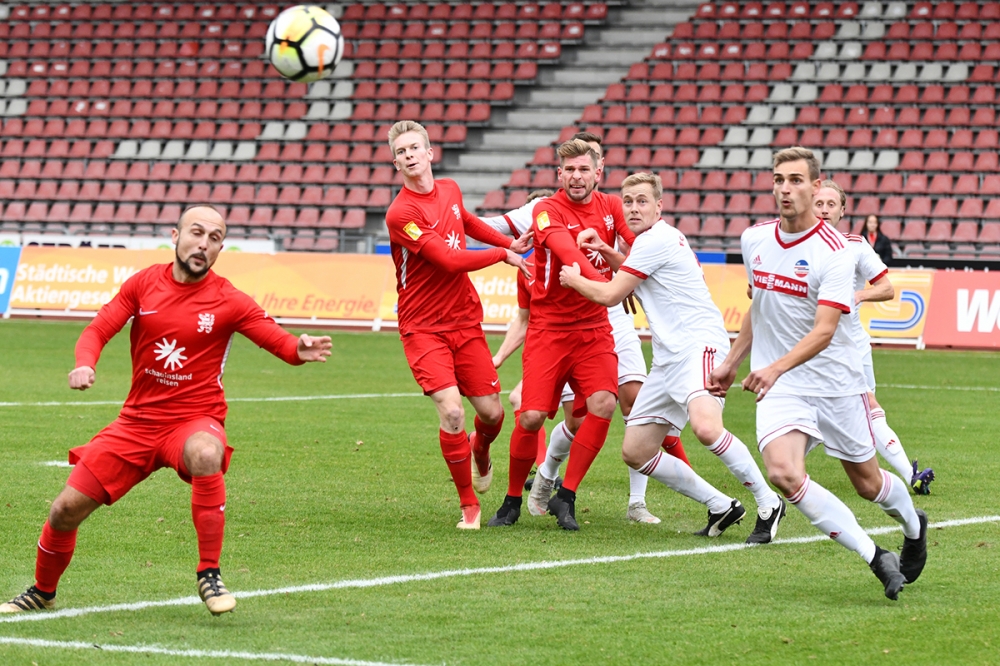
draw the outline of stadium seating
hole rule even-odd
[[[587,26],[607,20],[607,5],[565,1],[548,3],[404,4],[358,3],[344,6],[340,24],[347,39],[344,62],[333,78],[309,85],[282,80],[263,58],[265,30],[279,7],[257,0],[241,3],[151,3],[7,4],[0,25],[0,161],[4,230],[157,232],[174,223],[180,204],[207,199],[227,209],[233,234],[280,237],[287,248],[331,251],[343,243],[336,230],[363,228],[367,214],[384,212],[398,186],[385,139],[389,125],[402,116],[420,118],[434,141],[448,149],[464,145],[468,127],[488,124],[492,106],[512,103],[516,86],[534,83],[539,63],[558,59],[563,45],[581,41]]]
[[[561,132],[555,144],[584,129],[603,136],[606,158],[605,188],[615,188],[628,171],[657,171],[665,183],[664,214],[675,220],[697,248],[738,250],[738,235],[746,219],[759,220],[776,216],[769,175],[772,151],[792,145],[806,145],[821,154],[825,177],[833,176],[850,194],[844,229],[858,229],[864,214],[877,213],[898,229],[905,258],[998,253],[997,188],[1000,183],[996,105],[1000,76],[1000,2],[959,3],[847,2],[704,3],[619,82],[610,85],[600,103],[583,108],[579,121]],[[499,191],[488,196],[482,212],[494,213],[522,199],[526,190],[554,183],[554,153],[546,146]]]

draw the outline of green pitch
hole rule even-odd
[[[884,598],[880,584],[858,557],[826,539],[711,552],[710,547],[740,545],[754,524],[750,517],[716,540],[693,537],[706,520],[703,508],[651,481],[647,504],[664,522],[655,526],[626,523],[627,473],[620,459],[621,421],[616,419],[606,446],[580,489],[577,511],[581,532],[563,532],[550,517],[523,516],[515,528],[459,532],[457,499],[438,448],[436,411],[413,382],[395,334],[335,333],[331,361],[293,369],[238,336],[226,367],[227,395],[234,399],[366,395],[335,399],[232,402],[226,429],[236,452],[228,477],[227,534],[222,559],[224,581],[237,594],[260,590],[262,595],[240,598],[235,613],[213,619],[199,602],[108,611],[107,605],[177,600],[195,596],[196,542],[190,518],[189,489],[171,470],[160,470],[115,506],[99,510],[82,526],[75,558],[59,587],[58,609],[94,609],[82,615],[0,625],[0,663],[146,664],[249,663],[268,654],[309,657],[321,663],[490,664],[733,664],[998,663],[997,602],[1000,597],[1000,523],[990,521],[931,530],[928,568],[895,604]],[[94,389],[80,394],[65,387],[82,323],[4,321],[0,323],[0,403],[0,429],[0,467],[5,471],[0,502],[0,597],[9,598],[31,585],[38,530],[70,470],[52,465],[114,418],[127,391],[130,375],[127,334],[119,335],[104,352]],[[997,416],[1000,412],[1000,354],[876,351],[880,400],[909,455],[937,472],[931,496],[915,498],[933,522],[997,515]],[[811,476],[847,501],[866,529],[896,527],[877,507],[855,496],[837,462],[816,452],[808,460]],[[751,505],[752,497],[685,431],[684,442],[694,467],[710,482]],[[504,494],[511,413],[494,449],[495,485],[483,499],[484,521],[499,505]],[[728,427],[754,448],[753,397],[737,392],[726,405]],[[523,570],[504,569],[512,565],[637,555],[662,556]],[[819,534],[792,508],[778,538],[814,537]],[[518,356],[500,370],[504,389],[512,389],[520,373]],[[414,580],[406,576],[480,568],[501,570]],[[404,577],[308,592],[294,587]],[[898,530],[874,537],[885,548],[898,548],[903,538]],[[118,404],[34,406],[44,401],[107,401]],[[10,639],[38,639],[52,644],[11,644]]]

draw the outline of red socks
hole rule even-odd
[[[537,452],[538,432],[524,429],[518,422],[511,436],[510,445],[510,464],[508,478],[508,488],[507,495],[521,497],[523,493],[523,486],[535,462]]]
[[[536,467],[540,466],[544,463],[547,453],[547,439],[546,430],[544,424],[538,431],[537,448],[535,462]],[[521,412],[518,409],[515,413],[515,419],[518,419]]]
[[[218,569],[224,535],[226,494],[223,472],[206,476],[196,476],[192,478],[192,517],[197,536],[200,562],[196,571],[212,568]]]
[[[563,483],[564,488],[576,492],[580,483],[603,446],[605,442],[610,425],[610,420],[601,418],[592,413],[588,412],[579,430],[575,435]]]
[[[474,428],[478,436],[479,447],[483,450],[488,450],[491,444],[501,432],[504,420],[504,416],[501,412],[501,419],[495,424],[487,424],[481,421],[478,415],[474,418]]]
[[[460,506],[480,505],[472,486],[472,476],[470,455],[471,451],[468,436],[464,431],[456,434],[451,434],[439,429],[439,438],[441,450],[445,461],[449,468],[460,499]]]
[[[690,463],[687,457],[680,438],[675,436],[666,436],[662,444],[662,447],[665,452],[679,459],[690,467]]]
[[[58,531],[52,528],[46,520],[43,527],[37,550],[35,578],[36,582],[35,587],[41,591],[50,594],[55,593],[59,580],[71,561],[75,548],[78,530],[66,531]]]

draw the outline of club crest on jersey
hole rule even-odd
[[[547,228],[550,224],[549,216],[546,211],[541,211],[536,217],[536,223],[539,230],[543,230]]]
[[[461,216],[458,204],[454,204],[451,209],[454,214],[456,218],[456,220],[461,221]]]
[[[805,277],[809,272],[809,266],[806,260],[803,259],[796,262],[793,269],[794,273],[799,277]]]
[[[198,316],[198,326],[197,333],[211,333],[215,320],[214,314],[208,313],[200,313]]]
[[[422,236],[422,232],[417,225],[415,221],[411,221],[405,225],[403,229],[406,234],[413,240],[417,240]]]
[[[606,225],[606,229],[609,230],[613,229],[614,223],[614,219],[612,215],[608,215],[603,218]]]

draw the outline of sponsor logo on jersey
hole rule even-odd
[[[177,339],[169,342],[164,338],[155,345],[156,356],[155,360],[159,361],[164,360],[164,369],[170,371],[175,371],[183,368],[183,361],[188,359],[183,354],[187,347],[177,347]]]
[[[215,315],[210,313],[200,313],[198,316],[198,326],[197,333],[211,333],[215,322]]]
[[[809,266],[806,260],[803,259],[796,262],[793,268],[794,273],[799,277],[805,277],[809,272]]]
[[[546,211],[541,211],[536,217],[536,223],[539,230],[543,230],[547,228],[550,224],[549,216]]]
[[[772,291],[804,298],[808,297],[809,293],[808,283],[772,273],[754,270],[753,273],[753,281],[754,287],[763,290]]]
[[[421,236],[422,232],[417,225],[415,221],[411,221],[403,227],[404,232],[414,240],[418,240]]]
[[[459,236],[455,231],[450,231],[445,241],[452,250],[456,250],[460,248],[461,244],[461,240]]]

